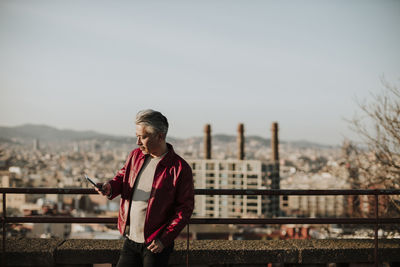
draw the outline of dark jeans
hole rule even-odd
[[[141,243],[137,243],[128,239],[125,239],[118,263],[117,262],[117,267],[163,267],[163,266],[167,267],[168,263],[169,257],[173,250],[174,244],[170,246],[164,248],[161,253],[154,253],[147,249],[148,244]]]

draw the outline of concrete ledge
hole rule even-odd
[[[29,239],[22,238],[20,239],[11,238],[6,240],[6,258],[7,266],[52,266],[55,264],[54,257],[54,252],[57,248],[63,241],[63,240],[55,238],[49,239],[39,239],[41,238]],[[3,247],[1,243],[1,252]]]
[[[101,263],[117,263],[119,256],[120,249],[121,249],[123,244],[123,240],[99,240],[75,239],[67,240],[55,250],[54,254],[55,262],[58,264],[78,264]]]
[[[197,240],[190,242],[189,262],[195,264],[214,264],[218,263],[223,264],[238,264],[242,263],[263,264],[273,262],[280,262],[293,263],[297,262],[298,257],[298,253],[290,243],[290,241],[281,241],[239,240]],[[170,259],[170,264],[183,264],[186,260],[186,242],[181,242],[176,244],[175,252],[180,255]]]
[[[190,242],[189,262],[195,264],[214,264],[218,263],[229,264],[254,264],[277,263],[292,263],[296,264],[309,263],[361,263],[374,262],[374,240],[364,240],[351,240],[270,240],[266,241],[256,240],[251,241],[237,240],[198,240]],[[387,262],[400,262],[400,240],[379,240],[379,258]],[[186,243],[180,242],[176,247],[174,256],[169,263],[173,264],[181,264],[186,258]]]
[[[284,263],[300,264],[315,263],[365,263],[374,261],[374,240],[355,240],[270,240],[266,241],[256,240],[200,240],[190,241],[189,263],[197,265],[226,264],[251,264]],[[23,239],[8,238],[6,246],[6,258],[7,266],[36,266],[79,265],[83,266],[95,263],[116,263],[124,240],[98,240],[72,239],[68,240],[54,239]],[[379,240],[379,258],[385,262],[400,262],[400,240]],[[186,263],[186,241],[176,241],[175,248],[170,260],[170,265],[181,265]]]

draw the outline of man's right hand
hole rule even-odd
[[[97,187],[94,187],[97,192],[101,195],[106,196],[108,197],[111,193],[111,186],[108,182],[106,183],[97,183],[98,186],[101,186],[102,190],[101,192]]]

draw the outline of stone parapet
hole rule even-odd
[[[300,264],[352,263],[372,263],[374,259],[374,240],[348,239],[336,239],[334,240],[269,240],[265,241],[257,240],[198,240],[190,241],[189,261],[191,265],[203,266],[219,264],[244,265],[253,265],[271,263]],[[116,263],[124,240],[61,239],[9,238],[6,244],[6,259],[7,266],[90,266],[95,263]],[[400,240],[396,239],[384,240],[379,240],[379,258],[381,262],[400,262]],[[186,241],[176,241],[174,250],[170,260],[170,265],[184,265],[186,261]]]

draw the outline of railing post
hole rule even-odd
[[[375,233],[374,238],[375,244],[374,253],[375,267],[378,267],[378,221],[379,217],[378,208],[379,200],[378,202],[379,193],[375,193],[375,220],[376,218],[375,227]]]
[[[6,260],[5,256],[6,250],[6,193],[3,193],[3,208],[2,225],[3,230],[2,235],[2,266],[6,266]]]

